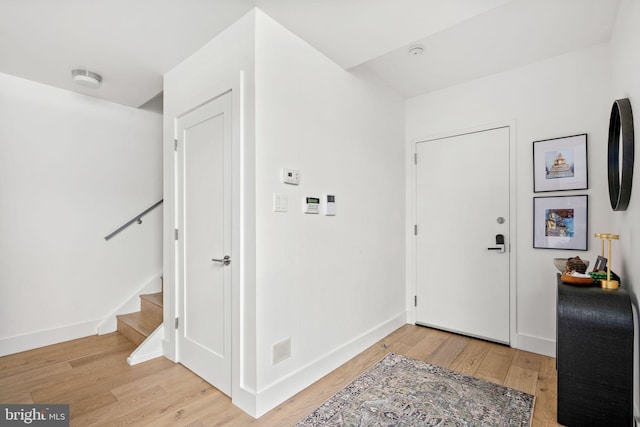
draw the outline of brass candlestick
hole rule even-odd
[[[619,235],[615,234],[601,233],[596,233],[595,236],[601,239],[602,256],[604,257],[604,242],[606,239],[608,243],[607,258],[607,280],[601,280],[600,282],[602,289],[610,289],[614,290],[619,288],[619,282],[611,279],[611,266],[612,262],[611,255],[611,240],[619,240]]]

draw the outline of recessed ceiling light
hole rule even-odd
[[[102,80],[102,78],[99,74],[86,70],[76,69],[72,71],[72,77],[75,83],[81,86],[88,88],[95,89],[99,88]]]
[[[415,46],[410,47],[408,51],[411,56],[420,56],[423,52],[424,50],[422,46],[417,45]]]

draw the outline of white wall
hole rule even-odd
[[[6,75],[0,74],[0,151],[0,193],[2,197],[0,220],[0,302],[0,355],[6,354],[96,333],[97,324],[129,297],[131,293],[161,273],[161,209],[145,217],[143,225],[136,225],[109,242],[103,240],[106,235],[161,198],[161,116]]]
[[[621,3],[618,19],[612,39],[612,69],[613,83],[611,100],[629,98],[635,114],[635,127],[636,141],[638,141],[638,125],[640,114],[640,52],[636,43],[640,38],[640,29],[636,24],[640,18],[640,2],[627,0]],[[613,218],[613,233],[620,233],[619,247],[614,243],[613,249],[614,267],[615,265],[615,250],[619,249],[622,253],[617,269],[626,283],[633,289],[634,300],[637,300],[638,286],[640,286],[640,276],[636,270],[640,260],[640,248],[637,244],[636,233],[640,232],[640,218],[633,213],[640,211],[640,174],[636,163],[632,195],[629,206],[626,211],[610,212]]]
[[[174,226],[173,118],[230,89],[233,94],[233,249],[233,351],[232,402],[257,417],[332,370],[407,321],[404,300],[404,216],[403,161],[404,101],[343,70],[256,8],[165,76],[165,247],[165,287],[169,276],[175,287],[173,230]],[[338,202],[337,217],[303,215],[301,205],[303,195],[319,195],[323,192],[334,192]],[[274,366],[272,362],[272,344],[291,338],[291,357]],[[300,187],[285,186],[280,179],[281,167],[298,168],[302,174]],[[289,195],[289,213],[272,213],[272,193]],[[174,356],[175,334],[169,334],[166,354]],[[172,300],[165,311],[168,319],[180,310]],[[389,208],[382,210],[380,200],[385,200]]]
[[[532,249],[532,201],[534,196],[589,194],[589,233],[609,230],[610,220],[606,179],[606,154],[608,119],[610,104],[610,51],[607,43],[550,59],[457,86],[410,99],[406,103],[406,124],[407,156],[414,152],[416,141],[435,134],[478,127],[513,120],[516,124],[516,177],[517,253],[516,300],[517,308],[515,347],[555,356],[555,323],[556,271],[551,260],[555,257],[579,256],[593,262],[599,249],[594,239],[589,239],[589,252]],[[571,135],[588,133],[588,158],[589,190],[551,193],[533,193],[532,150],[533,141]],[[408,293],[414,292],[416,280],[409,276],[407,285]],[[408,222],[412,217],[411,210],[413,194],[409,194]],[[412,269],[410,237],[407,249],[409,256],[408,266]],[[407,188],[412,188],[410,182],[411,166],[407,170]]]
[[[620,5],[618,17],[612,37],[612,92],[611,101],[623,98],[629,98],[635,117],[634,125],[635,129],[636,151],[638,150],[640,114],[640,51],[637,44],[640,39],[640,28],[637,24],[640,20],[640,3],[636,0],[623,0]],[[632,295],[632,300],[636,314],[638,310],[638,292],[640,288],[640,274],[637,269],[640,264],[640,246],[637,241],[640,230],[640,179],[638,157],[636,153],[636,160],[631,199],[626,211],[617,212],[609,211],[612,217],[611,226],[611,233],[620,233],[620,241],[613,244],[613,256],[614,260],[613,269],[620,274],[624,285],[630,288]],[[637,417],[640,412],[640,396],[638,360],[640,353],[640,347],[638,343],[638,325],[636,321],[636,329],[634,391],[635,413]],[[616,261],[616,250],[620,255]]]
[[[264,410],[327,373],[406,321],[404,286],[404,105],[402,99],[356,75],[347,72],[270,18],[258,10],[256,40],[256,210],[257,356],[259,411]],[[336,194],[337,213],[335,217],[302,214],[303,196],[320,196],[324,193]],[[285,339],[291,339],[291,359],[272,365],[272,345]],[[282,184],[281,170],[285,166],[301,171],[300,186]],[[275,213],[271,210],[274,193],[288,195],[288,213]]]

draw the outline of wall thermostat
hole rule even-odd
[[[283,168],[282,171],[282,177],[283,183],[294,185],[299,185],[300,177],[300,172],[297,170],[287,168]]]
[[[324,209],[324,215],[329,216],[335,216],[336,214],[336,208],[335,195],[329,194],[324,194],[322,198],[322,202]]]
[[[305,197],[303,207],[304,213],[309,214],[318,214],[319,212],[320,203],[320,199],[316,197]]]

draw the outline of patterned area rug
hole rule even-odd
[[[495,426],[529,426],[533,410],[534,396],[512,389],[399,355],[391,353],[298,423],[295,427],[324,426]]]

